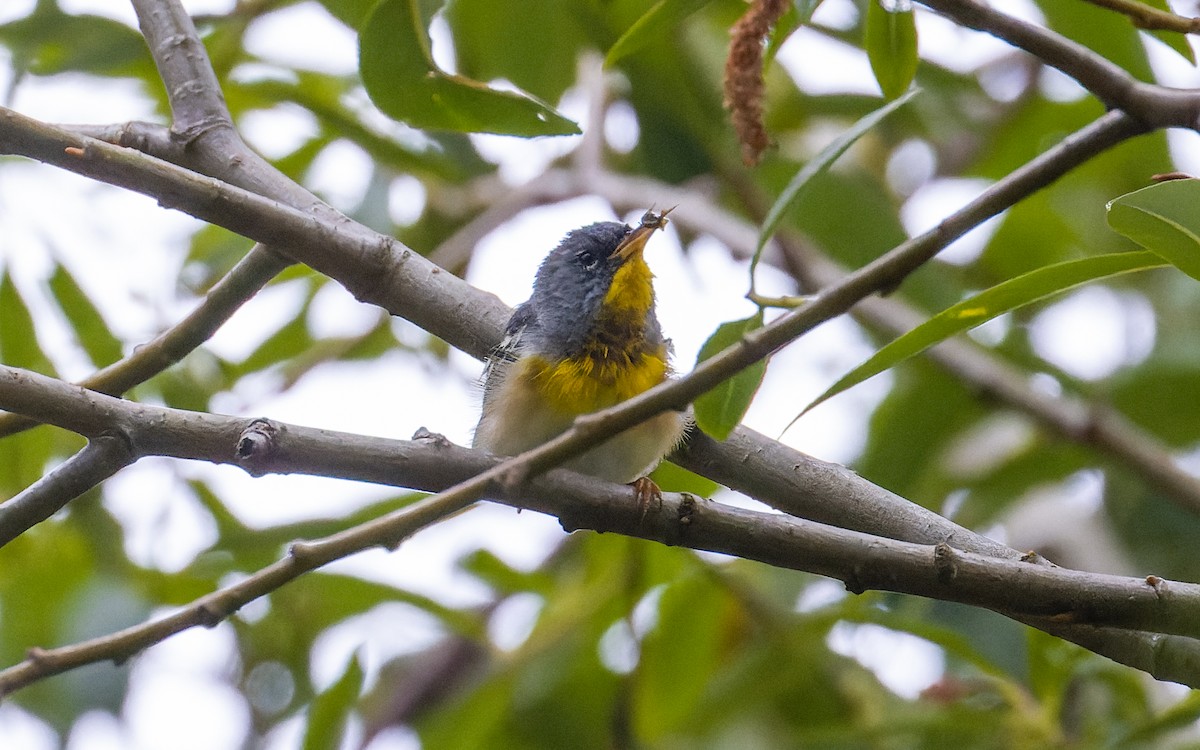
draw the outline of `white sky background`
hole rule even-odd
[[[174,297],[185,237],[199,224],[182,214],[160,209],[148,198],[112,189],[39,164],[5,165],[0,190],[0,258],[37,314],[42,343],[66,377],[86,375],[86,361],[73,350],[66,326],[41,324],[58,319],[35,291],[53,268],[47,252],[62,260],[98,303],[113,329],[130,343],[147,340],[194,304]],[[478,362],[462,354],[451,358],[455,377],[432,377],[413,357],[396,353],[374,362],[321,366],[280,397],[271,395],[269,379],[249,380],[219,402],[223,412],[403,439],[423,425],[465,444],[476,419]],[[108,482],[104,500],[127,528],[129,555],[144,564],[177,570],[216,537],[208,519],[179,488],[183,478],[202,477],[247,521],[258,526],[340,513],[395,491],[341,481],[299,477],[252,478],[233,468],[148,459]],[[235,648],[229,626],[178,635],[138,659],[123,724],[97,712],[81,718],[68,744],[69,750],[237,748],[248,732],[249,710],[226,683]],[[483,601],[489,594],[478,582],[455,571],[456,558],[482,545],[518,567],[534,567],[563,533],[552,518],[484,506],[418,534],[395,553],[364,553],[331,568],[394,583],[458,606]],[[676,343],[678,369],[688,370],[700,345],[717,324],[747,315],[745,267],[711,239],[693,243],[686,258],[672,227],[648,246],[664,328]],[[1143,302],[1099,288],[1073,294],[1043,312],[1033,340],[1040,354],[1081,377],[1098,378],[1145,355],[1154,329]],[[525,212],[480,243],[468,279],[514,305],[526,298],[537,264],[570,228],[614,217],[604,201],[587,197]],[[853,325],[841,320],[826,324],[777,356],[746,423],[775,436],[801,407],[871,352]],[[341,73],[356,69],[356,39],[313,2],[278,12],[255,24],[246,42],[265,59]],[[314,647],[316,680],[328,685],[351,653],[360,648],[371,680],[386,658],[427,645],[441,633],[428,616],[397,604],[338,627]],[[24,81],[11,104],[17,111],[53,122],[112,122],[149,118],[153,110],[134,85],[66,76]],[[902,695],[913,695],[941,675],[941,651],[919,639],[881,629],[844,625],[831,636],[830,647],[859,658]],[[785,435],[785,442],[824,460],[849,462],[862,447],[866,417],[889,385],[884,375],[834,400],[808,415]],[[911,194],[901,213],[908,231],[919,234],[987,186],[976,180],[927,180],[934,167],[929,146],[914,141],[888,170]],[[877,92],[864,55],[802,30],[782,50],[778,59],[809,91]],[[298,306],[297,288],[281,285],[249,303],[209,345],[222,356],[243,356]],[[922,54],[966,69],[1009,51],[1004,44],[919,12]],[[351,207],[364,190],[367,158],[355,146],[335,143],[336,157],[319,159],[308,182],[339,207]],[[574,139],[522,140],[487,136],[480,146],[517,180],[570,147]],[[286,152],[314,126],[303,114],[281,110],[260,113],[243,123],[247,139],[270,156]],[[361,331],[375,315],[333,284],[320,295],[311,324],[320,334]],[[0,705],[0,748],[53,748],[50,730],[9,703]],[[1155,66],[1175,85],[1197,85],[1197,73],[1159,44],[1149,45]],[[64,9],[110,16],[137,25],[129,5],[111,0],[62,0]],[[514,607],[497,627],[496,642],[513,646],[536,613],[536,606]],[[1195,133],[1171,133],[1179,169],[1200,174],[1200,143]],[[964,264],[978,255],[990,231],[985,226],[949,249],[943,259]],[[605,125],[612,141],[627,148],[636,137],[636,122],[619,116]],[[819,18],[836,26],[855,11],[847,0],[826,0]],[[372,743],[373,750],[418,747],[413,736],[393,731]],[[269,742],[269,748],[294,746],[304,725],[295,720]],[[184,0],[192,13],[225,12],[233,0]],[[792,291],[779,276],[764,268],[759,287],[767,295]],[[4,0],[0,22],[25,14],[34,0]],[[843,594],[833,583],[797,605],[803,610]],[[1065,97],[1082,95],[1070,82],[1048,78],[1046,87]],[[584,117],[577,98],[568,93],[563,110],[577,120]],[[0,56],[0,92],[8,89],[13,71]],[[1009,11],[1035,15],[1027,2],[1013,2]],[[406,200],[421,200],[420,192],[400,184]],[[262,616],[252,605],[241,616]]]

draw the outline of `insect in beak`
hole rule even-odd
[[[631,231],[619,244],[610,257],[619,258],[623,262],[643,250],[650,236],[657,230],[664,228],[669,221],[665,217],[678,206],[675,206],[656,214],[652,208],[643,215],[638,226]]]

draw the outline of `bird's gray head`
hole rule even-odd
[[[543,347],[565,354],[576,351],[583,346],[596,319],[616,273],[625,260],[615,251],[634,230],[620,222],[600,222],[571,231],[541,264],[535,280],[533,294],[530,301],[536,311]]]

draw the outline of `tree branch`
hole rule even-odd
[[[342,216],[334,221],[146,155],[51,126],[0,107],[0,152],[27,156],[105,182],[157,198],[159,202],[276,248],[287,248],[288,256],[337,280],[361,301],[373,303],[405,318],[480,358],[499,340],[508,310],[498,299],[445,272],[394,239],[375,232]]]
[[[119,436],[102,434],[89,440],[86,446],[21,493],[0,505],[0,548],[33,526],[49,518],[69,502],[135,461],[130,445]]]
[[[375,302],[477,355],[497,340],[502,313],[495,313],[497,301],[433,266],[393,240],[360,227],[360,231],[324,222],[270,200],[131,151],[81,137],[0,108],[0,151],[18,152],[98,179],[146,193],[201,218],[267,243],[289,248],[291,256],[342,282],[358,299]],[[840,315],[869,294],[895,287],[910,273],[958,237],[1103,150],[1145,130],[1141,124],[1121,112],[1110,112],[1003,178],[929,232],[904,243],[825,290],[806,305],[747,335],[742,342],[699,365],[685,379],[666,382],[624,403],[619,416],[604,411],[577,423],[577,429],[589,429],[585,425],[612,422],[612,435],[666,410],[686,408],[690,395],[710,389],[739,370],[763,358],[824,321]],[[482,298],[493,301],[490,307],[465,304],[465,300]],[[429,300],[427,306],[412,306],[417,295]],[[400,285],[401,278],[417,284]]]
[[[440,441],[394,441],[257,420],[198,414],[122,401],[31,373],[0,367],[0,405],[13,410],[40,409],[52,400],[61,402],[52,421],[69,429],[126,430],[138,455],[167,455],[236,464],[256,474],[293,471],[406,486],[441,487],[459,477],[468,478],[409,507],[318,540],[293,543],[288,556],[236,584],[203,597],[172,616],[90,642],[51,651],[38,650],[23,663],[0,673],[0,694],[47,675],[99,660],[120,660],[179,631],[201,624],[211,626],[247,603],[320,566],[374,546],[392,548],[419,529],[491,492],[500,492],[507,504],[556,515],[566,529],[588,528],[721,553],[838,578],[853,592],[881,589],[985,606],[1061,635],[1081,629],[1083,638],[1095,638],[1099,631],[1126,647],[1150,635],[1113,628],[1138,628],[1182,636],[1171,645],[1200,660],[1200,642],[1186,636],[1200,635],[1200,585],[1084,573],[1043,564],[1034,556],[1004,559],[955,550],[943,542],[931,546],[890,540],[781,515],[742,510],[672,492],[647,513],[630,500],[628,488],[558,469],[524,487],[509,480],[515,474],[529,476],[550,452],[544,447],[505,461]],[[1165,664],[1145,661],[1134,665],[1165,678],[1200,685],[1200,672],[1189,671],[1193,662]],[[571,449],[584,450],[591,440],[577,437]]]
[[[233,314],[292,262],[262,244],[256,246],[207,292],[201,303],[180,321],[148,342],[135,348],[131,354],[78,382],[80,386],[110,395],[119,395],[155,376],[178,362],[212,336]],[[36,420],[11,414],[0,414],[0,437],[14,434],[39,424]]]
[[[991,34],[1027,52],[1069,76],[1109,107],[1123,110],[1150,128],[1179,127],[1194,129],[1200,124],[1200,95],[1195,91],[1168,88],[1138,81],[1122,68],[1087,48],[1052,31],[1005,14],[975,0],[919,0],[922,4],[962,26]]]
[[[1135,26],[1147,30],[1157,30],[1177,32],[1186,34],[1200,33],[1200,18],[1186,17],[1167,11],[1162,10],[1136,0],[1084,0],[1093,4],[1128,16]]]

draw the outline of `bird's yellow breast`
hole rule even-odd
[[[526,358],[519,376],[527,379],[552,409],[566,415],[587,413],[611,406],[649,389],[666,379],[668,368],[666,347],[661,345],[649,350],[645,340],[646,317],[653,305],[652,274],[640,254],[631,258],[617,270],[581,353],[554,362],[538,356]]]
[[[602,310],[615,313],[624,312],[635,314],[643,319],[653,303],[652,273],[639,253],[627,261],[616,271],[602,306]]]
[[[655,352],[642,352],[628,359],[599,359],[587,356],[550,362],[540,357],[529,357],[524,362],[520,376],[527,378],[551,408],[564,414],[583,414],[611,406],[649,389],[665,380],[667,373],[666,349]]]

